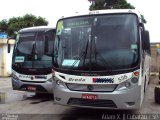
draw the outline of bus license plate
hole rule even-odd
[[[28,90],[32,91],[36,91],[36,87],[30,86],[28,86]]]
[[[97,95],[93,94],[82,94],[82,99],[86,99],[95,100],[97,99]]]

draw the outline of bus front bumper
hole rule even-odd
[[[43,82],[43,83],[36,82],[32,82],[24,81],[26,82],[12,78],[12,84],[13,90],[29,91],[31,92],[42,93],[53,93],[53,86],[52,82],[48,81]]]
[[[72,91],[67,88],[63,88],[55,84],[54,94],[54,101],[56,104],[73,106],[77,107],[94,108],[111,109],[138,109],[140,108],[142,103],[141,90],[141,86],[139,86],[126,90],[121,91],[105,92],[88,92],[76,91]],[[82,98],[82,94],[96,95],[97,97],[97,99],[93,100],[88,99],[84,99]]]

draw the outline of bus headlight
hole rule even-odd
[[[66,86],[64,82],[63,81],[57,80],[56,83],[59,87],[66,88]]]
[[[133,77],[131,80],[131,82],[135,84],[138,83],[138,78],[137,77]]]
[[[18,80],[20,79],[13,73],[12,74],[12,78]]]
[[[130,89],[134,87],[138,86],[138,78],[136,77],[132,77],[132,78],[119,84],[117,88],[117,90],[121,91],[119,90],[125,90]]]

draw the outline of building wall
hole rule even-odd
[[[7,50],[7,46],[8,45],[4,46],[5,56],[6,54],[5,58],[6,58],[5,62],[6,60],[6,72],[7,76],[11,74],[12,70],[11,69],[12,57],[13,49],[14,45],[11,45],[11,50],[9,54]]]
[[[2,52],[3,48],[2,50],[2,45],[0,45],[0,76],[2,76]]]
[[[11,45],[11,51],[9,54],[7,51],[7,39],[0,39],[0,59],[1,57],[0,62],[0,77],[9,76],[11,75],[11,68],[12,54],[14,45]]]
[[[160,45],[160,43],[151,43],[151,58],[152,56],[151,65],[151,71],[154,72],[159,72],[160,70],[160,55],[157,50],[158,49],[157,45]]]

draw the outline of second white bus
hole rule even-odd
[[[55,35],[55,28],[46,26],[41,26],[37,27],[30,27],[21,29],[16,36],[16,40],[13,52],[12,63],[12,86],[14,90],[29,91],[37,93],[53,93],[52,76],[52,71],[51,71],[53,64],[52,65],[53,57],[53,50]],[[11,48],[9,47],[9,43],[11,39],[9,39],[8,42],[8,48]],[[9,49],[8,52],[10,51]]]

